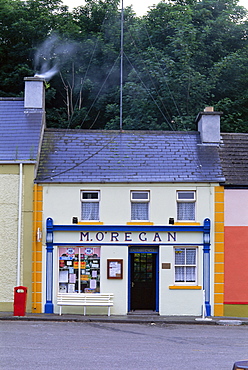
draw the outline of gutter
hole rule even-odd
[[[23,160],[0,160],[0,164],[36,164],[37,160],[25,160],[27,161]]]

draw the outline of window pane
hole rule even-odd
[[[82,210],[81,219],[84,220],[99,220],[99,203],[97,202],[82,202]]]
[[[148,203],[138,203],[132,202],[131,205],[131,219],[134,220],[148,220]]]
[[[185,248],[181,247],[183,248],[175,248],[175,282],[194,283],[196,283],[196,253],[197,249],[195,248]],[[192,265],[194,266],[189,266]]]
[[[98,199],[98,192],[83,192],[83,194],[82,198],[85,199]]]
[[[175,267],[175,282],[182,282],[186,281],[184,279],[184,267]]]
[[[187,191],[183,192],[178,192],[178,199],[193,200],[194,200],[195,195],[193,191],[189,192],[185,192]]]
[[[177,219],[180,220],[195,220],[195,204],[194,202],[184,203],[178,202],[177,205]]]
[[[59,293],[80,293],[92,292],[96,293],[100,292],[100,247],[91,247],[93,248],[83,247],[80,248],[70,246],[66,247],[59,247],[59,274],[58,278],[59,284]]]
[[[178,265],[184,265],[185,263],[185,249],[176,249],[175,252],[175,264]]]
[[[148,200],[148,192],[132,192],[132,199],[143,200]]]
[[[186,281],[189,282],[195,282],[196,280],[195,274],[196,268],[194,267],[186,267]]]
[[[195,265],[196,263],[196,249],[186,249],[186,264],[189,265]]]

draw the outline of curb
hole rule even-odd
[[[140,317],[128,316],[118,317],[110,316],[112,317],[104,316],[83,316],[77,315],[73,316],[69,315],[61,315],[61,316],[52,314],[48,316],[40,315],[35,316],[31,315],[21,316],[13,316],[8,314],[6,315],[0,315],[0,321],[14,321],[55,322],[81,322],[92,323],[96,322],[101,323],[141,324],[160,325],[214,325],[231,326],[235,326],[248,325],[248,320],[236,319],[223,318],[203,319],[197,318],[193,318],[185,319],[187,318],[163,317]]]

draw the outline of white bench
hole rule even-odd
[[[110,307],[113,306],[113,293],[58,293],[57,298],[57,304],[60,308],[59,315],[61,315],[62,311],[62,306],[83,306],[84,308],[84,315],[86,315],[86,307],[89,306],[97,306],[108,307],[108,316],[110,316]]]

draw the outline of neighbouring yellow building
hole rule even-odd
[[[5,98],[0,98],[0,221],[0,256],[0,311],[12,311],[13,307],[14,287],[20,286],[24,286],[28,288],[27,302],[27,311],[31,312],[32,300],[32,247],[33,239],[37,237],[33,233],[33,186],[36,173],[45,121],[44,100],[44,81],[33,78],[25,78],[25,99]]]

